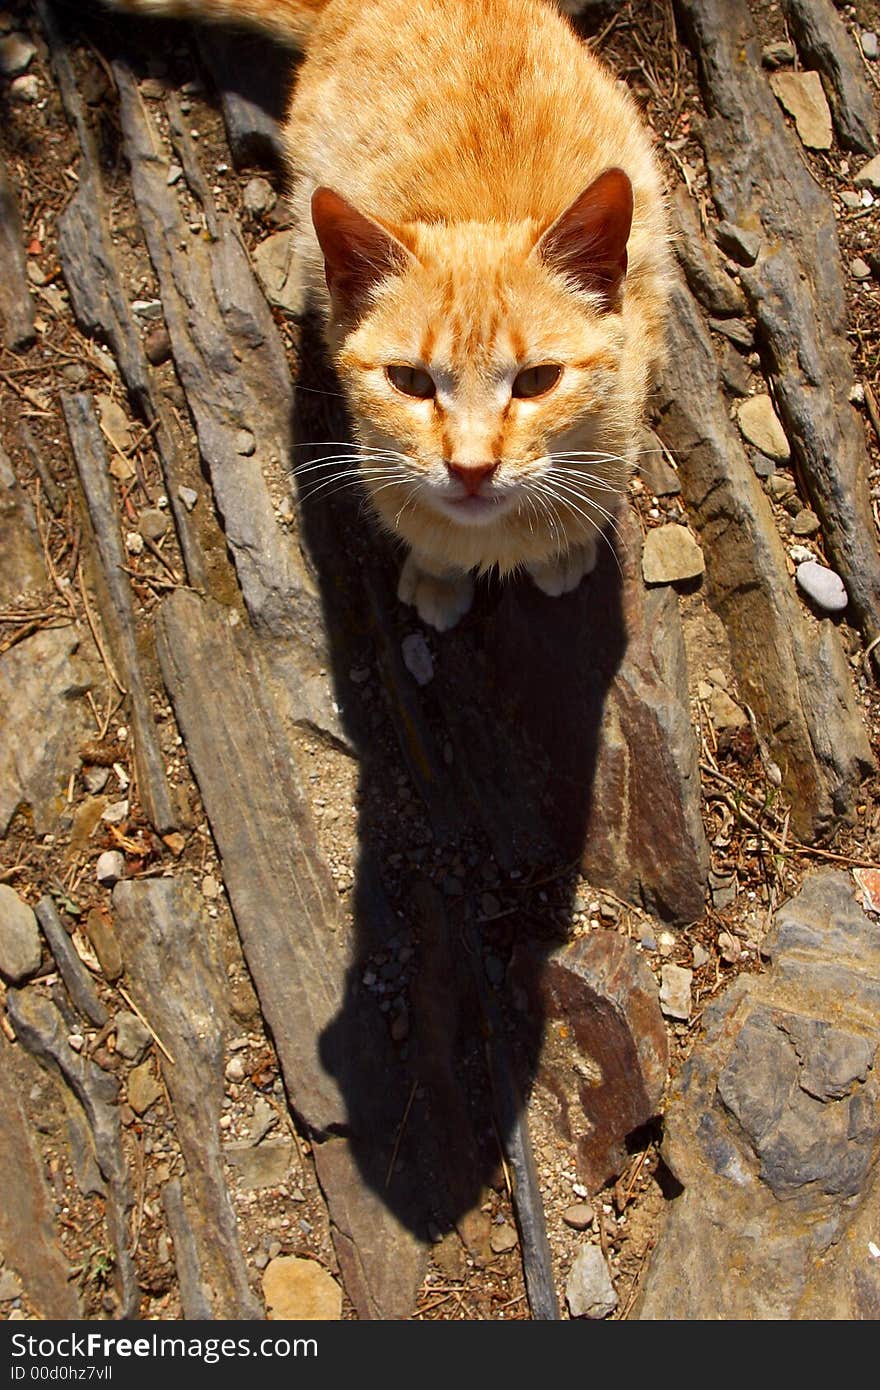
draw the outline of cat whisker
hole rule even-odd
[[[612,530],[622,545],[623,539],[613,517],[601,508],[590,499],[581,498],[580,500],[589,501],[604,518],[606,525],[602,526],[597,523],[596,518],[585,511],[568,498],[554,491],[547,494],[553,502],[579,516],[585,521],[607,545],[622,577],[623,572],[617,552],[606,532],[606,527]],[[543,487],[538,483],[537,488],[544,492]]]

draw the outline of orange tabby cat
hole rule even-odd
[[[282,134],[291,172],[297,258],[305,294],[323,311],[332,358],[353,414],[357,448],[320,461],[313,476],[347,480],[352,462],[380,520],[410,547],[399,584],[399,596],[438,629],[452,626],[472,603],[474,571],[525,569],[548,595],[571,590],[595,562],[595,541],[610,515],[634,448],[650,371],[661,354],[668,244],[660,180],[647,134],[628,95],[545,0],[108,0],[119,9],[253,23],[306,50]]]

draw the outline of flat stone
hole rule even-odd
[[[750,266],[755,263],[762,243],[762,237],[759,232],[743,227],[728,220],[722,220],[714,229],[715,239],[725,252],[741,265]]]
[[[853,180],[856,187],[867,188],[880,192],[880,155],[876,155],[857,172]]]
[[[107,980],[112,983],[123,974],[124,964],[118,941],[109,916],[98,907],[88,913],[85,924],[85,932],[97,956],[102,972]]]
[[[777,473],[768,477],[766,481],[766,490],[773,500],[779,503],[784,503],[796,493],[796,485],[792,477]]]
[[[94,726],[81,697],[90,686],[90,675],[79,655],[80,633],[74,626],[40,630],[0,656],[0,708],[3,712],[4,731],[0,743],[0,835],[4,834],[14,812],[22,803],[31,806],[36,834],[44,834],[54,828],[59,811],[59,787],[79,765],[79,747],[86,738],[93,736]]]
[[[673,964],[664,964],[661,969],[660,1008],[665,1015],[672,1018],[686,1021],[690,1018],[692,970]]]
[[[23,34],[13,32],[0,39],[0,71],[6,77],[15,77],[25,72],[36,53],[36,46]]]
[[[254,267],[269,301],[273,304],[292,313],[298,313],[302,306],[302,287],[295,269],[294,252],[294,233],[290,229],[271,234],[253,250],[252,257]]]
[[[234,1170],[236,1186],[242,1190],[258,1190],[280,1186],[284,1182],[290,1170],[294,1151],[292,1142],[286,1138],[267,1139],[256,1145],[249,1143],[233,1143],[225,1145],[223,1150],[226,1160]]]
[[[669,584],[699,576],[705,571],[705,563],[702,549],[686,527],[673,523],[654,528],[647,533],[644,543],[642,559],[642,572],[646,584]]]
[[[862,257],[857,257],[850,261],[850,272],[855,280],[860,282],[869,280],[872,274],[871,267]]]
[[[316,1320],[340,1320],[342,1312],[342,1296],[340,1287],[327,1270],[315,1261],[294,1256],[281,1256],[271,1261],[262,1275],[262,1285],[267,1307],[267,1317],[271,1320],[309,1321]]]
[[[834,571],[814,560],[810,559],[798,565],[795,576],[797,584],[808,597],[826,612],[835,613],[844,611],[848,605],[849,599],[843,581]]]
[[[128,1103],[137,1115],[143,1115],[163,1095],[163,1088],[153,1072],[152,1063],[148,1060],[133,1068],[128,1078]]]
[[[516,1230],[509,1223],[505,1222],[499,1225],[493,1225],[490,1235],[490,1246],[493,1253],[498,1254],[507,1253],[517,1247],[519,1241]]]
[[[754,347],[754,334],[752,329],[742,318],[732,318],[722,319],[714,318],[709,320],[710,328],[727,338],[739,351],[748,352]]]
[[[566,1299],[572,1318],[602,1319],[614,1311],[618,1302],[606,1260],[599,1246],[590,1244],[583,1247],[577,1254],[566,1279]]]
[[[20,1280],[10,1269],[3,1269],[0,1273],[0,1302],[9,1302],[20,1297],[22,1293],[22,1285]]]
[[[862,205],[861,195],[852,190],[843,190],[840,194],[840,198],[845,207],[851,210],[859,209]]]
[[[198,494],[194,489],[184,486],[178,487],[178,498],[182,501],[188,512],[192,512],[198,501]]]
[[[707,709],[714,729],[718,732],[733,730],[744,727],[748,724],[748,719],[745,713],[730,696],[727,692],[714,686],[706,701]]]
[[[791,455],[790,445],[768,394],[762,393],[744,400],[737,408],[737,420],[745,438],[765,455],[777,462],[787,462]]]
[[[41,942],[36,917],[31,907],[20,899],[17,893],[8,885],[0,884],[0,975],[9,982],[17,984],[36,972],[41,962]]]
[[[876,1157],[880,1128],[880,1089],[875,1066],[880,1034],[880,934],[855,899],[850,875],[836,871],[808,874],[799,893],[779,909],[762,947],[771,964],[763,975],[741,975],[702,1015],[703,1034],[675,1084],[666,1113],[663,1156],[684,1190],[672,1205],[642,1288],[637,1316],[650,1319],[855,1320],[875,1318],[880,1304],[880,1270],[868,1254],[875,1237],[880,1178]]]
[[[639,472],[646,487],[654,497],[677,496],[681,491],[681,484],[677,473],[664,456],[659,447],[659,440],[651,452],[644,453],[639,462]]]
[[[152,1036],[149,1030],[137,1015],[121,1009],[115,1016],[116,1051],[123,1057],[134,1062],[140,1062],[152,1042]]]
[[[158,508],[147,508],[138,516],[138,530],[143,537],[154,542],[158,541],[165,535],[169,528],[170,520],[168,513]]]
[[[598,931],[550,954],[543,966],[524,948],[515,952],[510,971],[510,987],[523,989],[530,1013],[543,1019],[544,1039],[533,1086],[546,1100],[547,1113],[555,1116],[560,1136],[575,1146],[580,1179],[592,1193],[621,1172],[626,1161],[626,1136],[651,1118],[664,1090],[669,1048],[654,975],[640,951],[628,939],[613,931]],[[553,1041],[562,1033],[566,1040],[562,1052]]]
[[[798,135],[805,147],[817,150],[831,149],[833,132],[831,114],[819,73],[810,71],[793,73],[773,73],[769,79],[772,90],[783,107],[794,119]]]
[[[752,385],[752,373],[749,366],[731,342],[726,348],[723,354],[721,364],[721,377],[724,385],[736,396],[745,397],[750,394]]]

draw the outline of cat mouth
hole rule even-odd
[[[445,516],[465,525],[480,525],[496,520],[507,511],[512,501],[511,493],[492,492],[469,493],[456,497],[441,494],[433,499],[435,504]]]

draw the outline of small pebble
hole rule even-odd
[[[125,860],[121,852],[114,850],[104,851],[99,857],[96,866],[96,879],[104,886],[111,887],[124,877],[125,867]]]
[[[14,79],[9,86],[10,98],[15,102],[22,104],[34,104],[39,100],[40,90],[37,77],[32,74],[25,74]]]
[[[256,447],[256,442],[253,432],[247,429],[241,429],[236,432],[234,446],[237,454],[244,457],[250,457],[255,453]]]
[[[718,937],[718,947],[722,958],[726,963],[731,964],[738,962],[742,954],[742,948],[738,938],[725,931],[720,931]]]
[[[796,582],[805,594],[815,602],[817,606],[827,612],[842,612],[848,606],[848,595],[842,580],[834,571],[812,559],[799,564],[796,573]]]
[[[807,538],[816,535],[822,527],[818,518],[810,508],[804,508],[798,511],[791,524],[791,530],[794,535]]]
[[[404,663],[407,669],[421,687],[426,685],[434,678],[434,667],[432,655],[425,639],[420,632],[408,634],[402,641],[401,648]]]
[[[134,532],[128,531],[125,536],[125,544],[126,550],[130,555],[137,556],[141,555],[144,550],[144,537],[138,532]]]
[[[227,1064],[225,1068],[225,1075],[228,1081],[239,1082],[243,1080],[246,1074],[245,1065],[243,1059],[239,1056],[234,1056]]]
[[[149,362],[155,366],[161,365],[170,359],[172,352],[171,339],[167,328],[162,324],[151,329],[144,339],[144,349]]]
[[[517,1234],[513,1227],[506,1222],[491,1229],[489,1244],[494,1254],[502,1254],[514,1249],[519,1244]]]
[[[608,1266],[601,1249],[598,1245],[589,1244],[583,1247],[577,1255],[567,1276],[565,1288],[568,1307],[573,1318],[602,1319],[617,1308],[618,1299],[612,1283]]]
[[[866,59],[874,62],[880,55],[880,45],[878,45],[878,34],[872,31],[863,31],[860,36],[860,40],[862,51]]]
[[[697,941],[692,948],[693,969],[698,969],[707,964],[710,958],[709,954],[702,944]]]
[[[180,500],[184,505],[188,512],[192,512],[196,505],[198,500],[198,493],[193,489],[181,485],[178,489],[178,496]]]
[[[84,766],[82,773],[83,782],[86,789],[91,795],[96,795],[103,790],[110,776],[110,768],[101,766]]]
[[[247,182],[242,195],[244,207],[252,216],[258,217],[270,212],[277,202],[277,196],[269,181],[261,177],[254,177]]]
[[[854,177],[854,182],[857,188],[869,188],[880,192],[880,153],[862,167]]]
[[[156,508],[147,508],[140,515],[138,519],[138,530],[145,539],[156,542],[166,534],[169,526],[169,518],[167,512]]]
[[[668,1017],[685,1021],[690,1018],[691,1008],[691,992],[692,970],[672,964],[662,966],[661,973],[660,1006],[663,1013]]]
[[[850,270],[853,278],[860,282],[869,280],[871,277],[871,268],[863,258],[857,257],[852,260],[850,264]]]
[[[572,1229],[582,1231],[590,1228],[595,1216],[594,1209],[590,1203],[583,1201],[571,1205],[563,1211],[562,1216],[563,1222]]]

